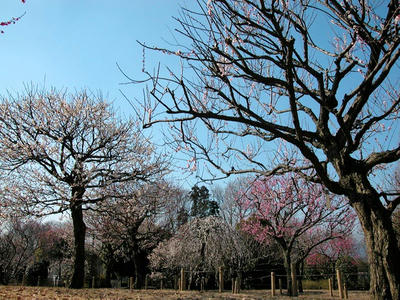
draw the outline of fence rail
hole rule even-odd
[[[263,271],[259,270],[255,273],[247,274],[244,272],[233,275],[222,267],[220,267],[215,271],[197,271],[181,269],[180,272],[171,277],[152,278],[148,273],[145,277],[144,289],[173,289],[183,291],[192,289],[196,289],[201,291],[210,290],[218,290],[220,293],[229,291],[236,295],[243,289],[254,289],[255,281],[257,285],[256,289],[267,290],[269,295],[274,296],[278,294],[283,294],[286,289],[290,295],[296,296],[304,289],[315,289],[328,290],[331,297],[335,294],[332,292],[336,289],[340,299],[348,299],[348,292],[349,288],[353,290],[368,290],[368,272],[348,273],[344,273],[337,269],[335,273],[323,274],[300,275],[296,274],[294,266],[291,269],[291,274],[282,274],[276,271]],[[47,280],[38,278],[38,285],[47,286],[67,286],[66,281],[58,277],[50,276]],[[117,288],[127,288],[131,289],[135,288],[133,277],[125,277],[113,281],[112,287]],[[100,278],[93,277],[86,279],[86,287],[93,288],[101,287]],[[362,285],[355,284],[355,282],[362,282]]]

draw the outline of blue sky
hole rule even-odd
[[[25,4],[18,0],[1,0],[0,5],[0,20],[4,21],[25,14],[16,24],[1,28],[6,32],[0,35],[0,94],[4,95],[8,91],[15,92],[23,90],[23,85],[32,83],[41,86],[67,88],[71,91],[86,88],[95,91],[100,91],[125,112],[129,110],[119,91],[121,87],[120,83],[126,81],[116,65],[117,62],[133,78],[140,78],[142,65],[142,49],[136,41],[140,40],[150,44],[162,44],[164,40],[171,40],[172,32],[177,25],[172,16],[178,16],[180,5],[185,5],[184,0],[33,0],[27,0]],[[143,87],[130,85],[129,95],[141,94]],[[163,57],[163,63],[168,63]]]
[[[143,48],[137,43],[138,39],[148,45],[166,46],[166,43],[174,40],[174,29],[179,26],[173,18],[178,16],[181,6],[193,5],[195,1],[183,0],[27,0],[25,5],[19,0],[0,0],[0,22],[24,15],[16,24],[0,28],[5,31],[0,36],[0,95],[5,96],[9,91],[13,94],[24,90],[24,86],[31,84],[47,88],[68,89],[71,93],[76,90],[87,89],[95,93],[100,91],[114,106],[121,115],[128,116],[133,113],[133,109],[121,94],[120,89],[131,99],[135,98],[142,99],[144,85],[120,85],[128,81],[117,67],[117,63],[133,79],[144,79],[142,71]],[[172,57],[146,51],[146,68],[150,68],[159,62],[163,65],[172,65]],[[151,129],[148,133],[160,141],[159,129]],[[190,188],[197,180],[188,178],[182,185]]]
[[[193,5],[195,1],[191,0],[26,0],[25,5],[19,0],[0,0],[0,22],[25,14],[16,24],[1,28],[6,32],[0,35],[0,95],[5,95],[8,91],[15,93],[23,90],[25,83],[49,87],[66,88],[71,92],[85,88],[94,92],[101,91],[114,105],[123,114],[129,115],[134,112],[118,90],[123,89],[129,98],[142,98],[143,85],[120,85],[127,80],[116,66],[117,62],[129,76],[136,79],[142,79],[142,49],[137,40],[145,42],[149,45],[166,45],[166,41],[173,41],[173,29],[179,26],[172,16],[178,16],[181,6]],[[153,66],[158,60],[163,65],[171,65],[173,57],[146,52],[146,66]],[[317,30],[327,29],[323,26]],[[152,135],[158,135],[156,130]]]

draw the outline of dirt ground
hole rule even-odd
[[[250,300],[273,299],[279,300],[284,299],[339,299],[337,291],[334,291],[334,298],[330,297],[329,292],[322,290],[308,290],[296,298],[280,295],[271,298],[269,290],[255,290],[243,291],[239,294],[234,295],[227,291],[223,293],[219,293],[215,291],[202,292],[194,291],[188,291],[180,292],[173,290],[139,290],[119,289],[88,289],[74,290],[65,288],[33,287],[9,286],[0,286],[0,299],[13,299],[18,300],[27,299],[72,300],[93,299],[126,300],[130,299],[139,300],[157,299],[158,300],[164,299],[168,300],[201,299],[209,300],[209,299],[238,300]],[[360,300],[369,299],[369,292],[349,291],[349,299]]]

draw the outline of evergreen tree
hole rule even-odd
[[[219,213],[219,204],[215,201],[210,199],[210,194],[208,189],[204,186],[198,187],[196,184],[192,189],[190,196],[192,203],[191,214],[190,212],[191,217],[198,217],[203,218],[209,216],[217,216]]]

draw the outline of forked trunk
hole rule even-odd
[[[84,274],[85,252],[85,240],[86,226],[83,220],[82,205],[82,201],[75,201],[73,205],[70,206],[71,211],[71,215],[73,223],[74,237],[74,266],[73,273],[70,285],[70,288],[77,288],[75,289],[83,288],[84,284]]]
[[[396,236],[394,231],[389,213],[384,208],[381,204],[378,197],[375,198],[371,197],[362,199],[350,199],[353,207],[356,211],[363,229],[365,237],[369,263],[370,277],[370,290],[372,295],[372,299],[381,300],[400,299],[400,251],[397,244]]]

